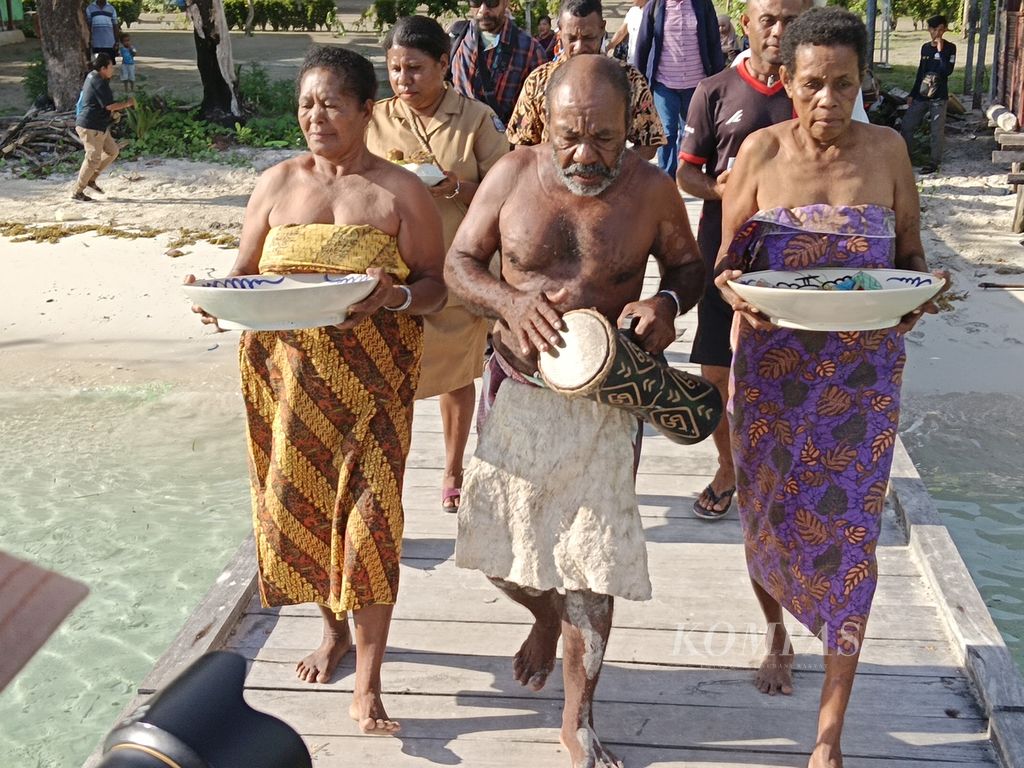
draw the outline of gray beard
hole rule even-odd
[[[624,146],[611,169],[599,164],[584,165],[580,164],[573,164],[564,169],[560,166],[556,152],[552,149],[552,159],[557,176],[566,188],[572,193],[579,196],[598,196],[612,185],[621,173],[625,150]],[[572,177],[577,173],[589,174],[595,172],[605,177],[601,184],[594,186],[585,186],[575,181]]]

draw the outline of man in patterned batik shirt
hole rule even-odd
[[[605,22],[600,0],[564,0],[561,7],[558,34],[561,42],[562,52],[557,59],[534,70],[526,80],[509,122],[507,133],[510,143],[517,145],[535,145],[548,141],[546,118],[546,93],[548,84],[554,72],[572,57],[581,54],[599,54],[605,35]],[[646,79],[634,66],[623,63],[630,85],[630,126],[627,137],[634,150],[647,160],[654,157],[658,147],[667,143],[663,126],[654,105],[653,95]]]

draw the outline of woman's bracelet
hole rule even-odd
[[[398,312],[408,309],[412,302],[413,298],[411,289],[405,285],[396,285],[395,287],[405,292],[405,299],[399,306],[391,307],[384,305],[384,308],[389,311]]]
[[[456,198],[459,194],[461,189],[461,179],[457,179],[455,189],[451,194],[443,196],[449,200]]]

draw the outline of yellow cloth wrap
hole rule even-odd
[[[422,345],[422,318],[381,309],[350,330],[327,327],[279,332],[245,331],[239,348],[242,389],[246,407],[254,528],[256,537],[261,598],[267,607],[313,601],[339,614],[375,604],[394,604],[397,595],[404,516],[401,499],[405,462],[410,446],[413,396],[418,383]],[[395,238],[370,227],[315,224],[273,228],[268,235],[260,262],[260,272],[363,272],[369,267],[380,267],[404,281],[410,272],[400,257]]]
[[[382,268],[403,283],[407,280],[410,271],[399,255],[395,238],[368,225],[303,224],[273,227],[267,235],[259,265],[260,272],[277,274],[323,272],[365,273],[366,269],[372,267]]]

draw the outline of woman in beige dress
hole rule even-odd
[[[488,106],[460,95],[445,82],[450,43],[448,35],[437,22],[421,15],[400,19],[385,36],[388,76],[395,96],[377,103],[367,132],[367,147],[377,155],[399,161],[432,162],[445,172],[445,180],[429,188],[442,218],[445,248],[450,245],[484,174],[510,149],[496,116]],[[446,512],[457,511],[463,459],[475,408],[475,378],[481,375],[489,321],[472,314],[453,297],[442,312],[426,317],[422,374],[416,395],[418,399],[440,395],[446,457],[441,503]]]

